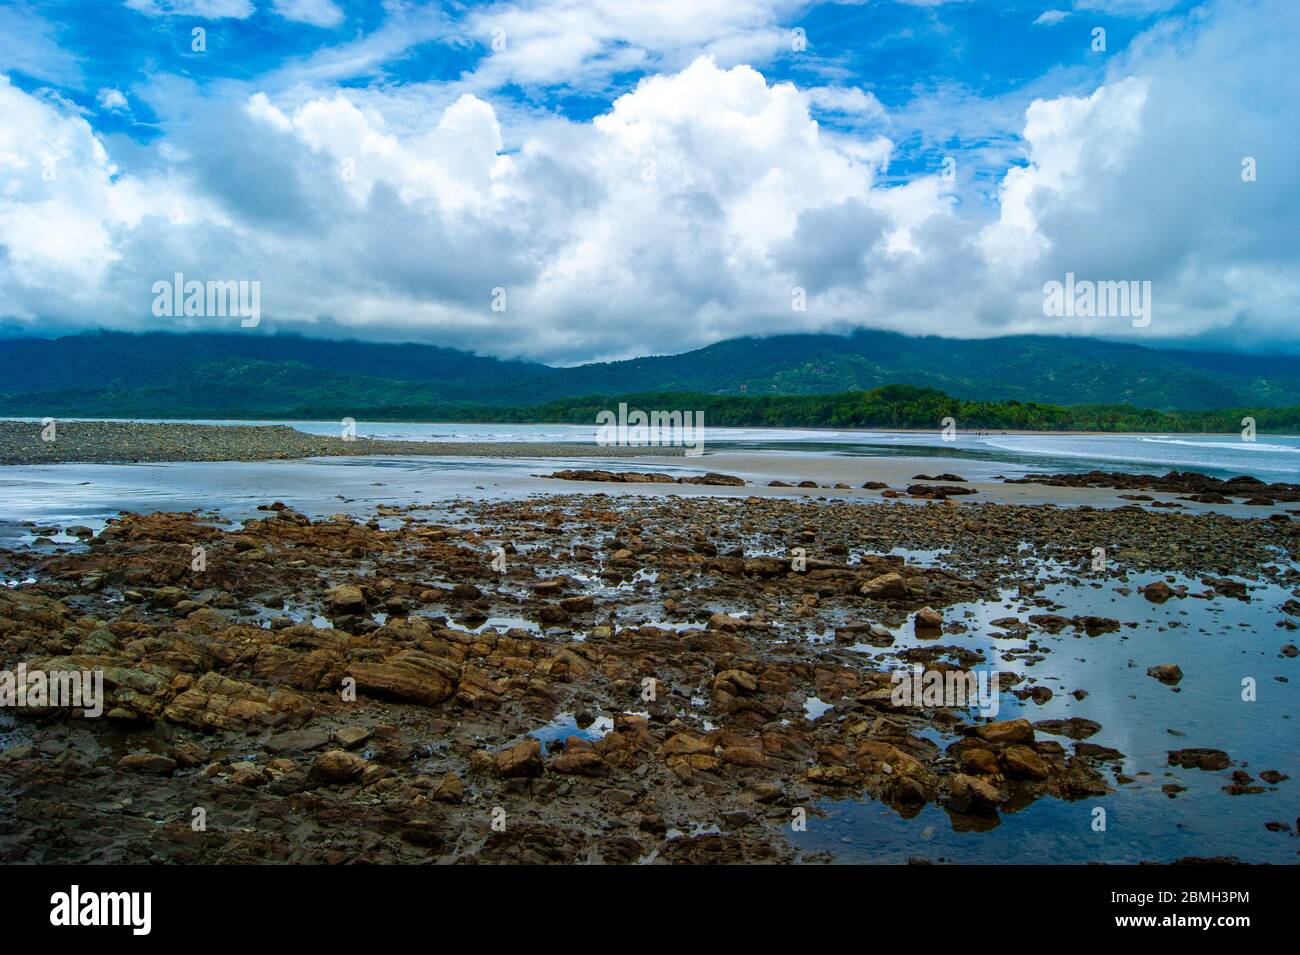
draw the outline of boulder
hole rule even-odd
[[[452,661],[417,650],[404,650],[380,662],[353,663],[348,672],[355,680],[358,691],[395,699],[432,705],[444,702],[455,693],[462,669]]]
[[[929,607],[925,607],[916,613],[914,620],[914,628],[916,633],[922,633],[933,634],[941,631],[943,624],[943,618],[941,614]]]
[[[158,754],[142,753],[123,756],[117,763],[117,768],[133,772],[144,773],[156,775],[170,775],[177,767],[177,760]]]
[[[336,749],[320,754],[314,761],[308,774],[308,783],[313,786],[346,784],[357,780],[366,770],[369,764],[365,759],[352,753]]]
[[[1034,741],[1034,731],[1029,721],[1022,719],[1014,719],[983,724],[976,727],[974,735],[987,742],[997,744],[1028,744]]]
[[[905,598],[909,596],[909,592],[905,579],[895,571],[874,577],[862,584],[859,588],[859,594],[863,596],[886,599],[895,598]]]
[[[1225,751],[1211,748],[1189,748],[1168,752],[1168,765],[1186,768],[1194,768],[1206,771],[1216,771],[1225,769],[1233,764],[1229,756]]]
[[[1147,675],[1156,679],[1168,685],[1175,685],[1180,682],[1183,677],[1183,673],[1178,665],[1165,663],[1153,666],[1147,669]]]
[[[1140,588],[1143,595],[1148,601],[1155,603],[1162,603],[1168,600],[1173,594],[1172,589],[1163,581],[1158,580],[1146,585],[1145,587]]]
[[[504,778],[519,778],[541,776],[545,769],[541,754],[540,742],[533,737],[519,743],[496,754],[495,762],[498,775]]]
[[[997,788],[987,781],[964,773],[954,775],[950,787],[948,805],[953,811],[961,814],[978,815],[996,814],[997,807],[1007,799]]]
[[[1014,744],[1006,747],[999,753],[999,762],[1007,776],[1014,779],[1045,780],[1050,774],[1050,768],[1044,759],[1028,745]]]
[[[357,614],[364,613],[366,606],[365,597],[360,588],[354,585],[338,585],[326,591],[324,597],[325,606],[331,614],[340,615]]]

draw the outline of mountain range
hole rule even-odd
[[[685,392],[729,396],[821,395],[900,384],[940,389],[958,399],[1076,405],[1102,403],[1161,409],[1265,408],[1300,405],[1300,357],[1168,350],[1082,338],[1023,336],[970,340],[907,336],[893,332],[859,331],[849,335],[807,334],[725,340],[687,353],[563,367],[493,358],[439,346],[325,340],[266,334],[85,333],[57,338],[0,339],[0,415],[78,417],[333,417],[340,407],[359,419],[370,409],[396,409],[431,420],[453,409],[518,408],[566,398],[656,392]]]

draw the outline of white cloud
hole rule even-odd
[[[247,19],[257,10],[252,0],[124,0],[126,6],[148,16],[159,17],[185,16],[211,20],[226,19]],[[337,27],[344,19],[343,10],[332,0],[271,0],[271,8],[275,14],[287,20],[325,28]]]
[[[125,0],[126,6],[150,16],[190,16],[212,20],[225,18],[246,20],[256,10],[251,0]]]
[[[1051,9],[1042,13],[1034,21],[1034,25],[1044,25],[1049,26],[1057,24],[1068,18],[1071,14],[1067,11]]]
[[[97,102],[101,109],[112,111],[124,111],[128,109],[128,103],[124,94],[119,90],[111,88],[101,88],[97,95]]]
[[[517,3],[500,3],[474,11],[467,19],[468,34],[494,52],[477,70],[481,80],[495,87],[511,81],[526,86],[602,84],[610,74],[628,69],[679,70],[700,55],[711,55],[724,65],[759,62],[792,48],[792,30],[781,25],[783,18],[805,6],[804,0],[700,0],[686,5],[678,0],[530,0]]]
[[[1093,11],[1115,16],[1130,16],[1143,17],[1167,11],[1177,5],[1181,0],[1075,0],[1074,5],[1076,9],[1083,11]]]
[[[87,123],[79,115],[15,89],[5,77],[0,77],[0,232],[0,295],[18,318],[36,322],[42,316],[102,306],[102,283],[111,265],[121,256],[116,246],[117,230],[139,225],[144,196],[138,181],[113,179],[118,171]]]
[[[985,230],[981,238],[984,252],[995,267],[1018,271],[1039,260],[1052,244],[1039,225],[1059,207],[1086,203],[1100,181],[1113,174],[1141,140],[1141,118],[1149,84],[1142,79],[1130,78],[1100,88],[1088,97],[1061,97],[1051,100],[1035,100],[1027,110],[1024,137],[1029,149],[1030,165],[1009,169],[1001,186],[999,221]]]
[[[870,121],[883,121],[887,119],[886,110],[874,94],[856,87],[830,86],[813,87],[807,91],[813,105],[826,113],[855,117]]]
[[[969,336],[1022,332],[1130,334],[1113,321],[1061,323],[1042,316],[1042,283],[1071,271],[1084,278],[1152,280],[1156,310],[1143,340],[1223,331],[1300,342],[1292,317],[1300,286],[1300,182],[1288,112],[1298,92],[1290,63],[1297,32],[1280,1],[1255,12],[1224,3],[1157,25],[1111,62],[1111,73],[1081,96],[1040,95],[1021,118],[1020,156],[987,204],[964,182],[928,175],[894,186],[890,115],[865,89],[771,83],[757,69],[706,56],[649,77],[589,122],[532,112],[456,82],[341,89],[324,82],[242,88],[234,102],[178,81],[133,91],[160,117],[161,138],[122,170],[73,105],[0,83],[0,302],[23,323],[151,328],[151,283],[178,270],[199,278],[260,278],[266,325],[426,340],[556,361],[680,351],[728,336],[863,325],[911,332]],[[1258,160],[1258,182],[1241,182],[1242,156]],[[499,285],[508,291],[508,311],[490,311],[491,292]],[[816,120],[827,114],[860,118],[830,131]],[[708,43],[690,24],[669,24],[691,43]],[[57,156],[57,181],[40,176],[46,154]],[[795,286],[807,289],[807,312],[790,308]],[[669,58],[666,42],[644,55]],[[535,62],[538,77],[559,67]]]
[[[10,5],[0,5],[0,72],[20,71],[45,81],[75,86],[81,83],[81,72],[75,58],[57,45],[52,28],[39,18],[28,8]]]
[[[324,28],[332,28],[338,26],[344,18],[343,11],[331,0],[272,0],[275,13],[287,20],[305,23]]]

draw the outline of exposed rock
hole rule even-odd
[[[365,613],[366,603],[364,595],[361,589],[354,585],[338,585],[326,591],[324,597],[324,603],[331,614],[356,614]]]
[[[367,761],[358,755],[341,750],[330,750],[315,757],[308,775],[309,784],[316,786],[342,785],[356,781],[364,774],[369,765]]]
[[[1209,748],[1191,748],[1168,752],[1168,765],[1200,769],[1206,771],[1215,771],[1228,768],[1232,763],[1227,753],[1221,750]]]
[[[998,744],[1031,744],[1034,740],[1034,731],[1028,720],[1021,719],[985,723],[974,728],[974,735],[988,742]]]
[[[163,755],[148,753],[124,755],[117,763],[118,768],[129,771],[159,775],[169,775],[177,768],[177,762],[173,759]]]
[[[531,738],[497,753],[495,762],[498,774],[503,778],[533,777],[542,775],[545,767],[541,755],[540,743],[537,739]]]
[[[1181,681],[1183,677],[1183,673],[1178,665],[1165,663],[1167,664],[1158,664],[1147,669],[1147,675],[1169,685],[1175,685]]]

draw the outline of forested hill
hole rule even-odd
[[[497,359],[429,345],[329,341],[263,334],[154,334],[90,333],[58,339],[0,339],[0,413],[19,415],[190,417],[246,417],[343,404],[359,409],[402,406],[517,409],[584,396],[673,392],[750,398],[841,394],[899,384],[933,388],[967,401],[1018,401],[1067,406],[1103,404],[1190,411],[1244,407],[1257,409],[1300,405],[1300,358],[1169,351],[1084,339],[1023,336],[977,341],[909,337],[893,333],[862,331],[849,336],[797,335],[729,340],[683,354],[563,367]]]

